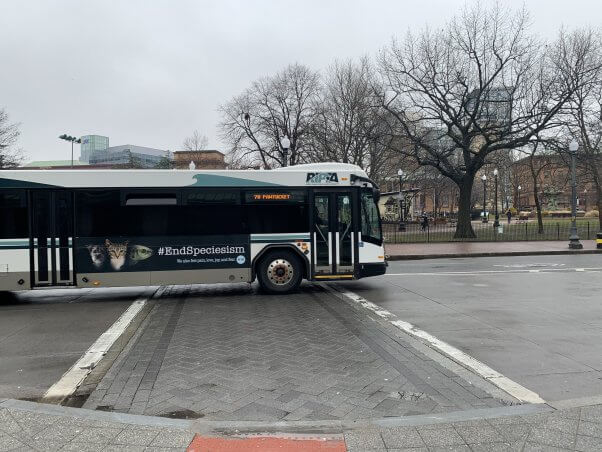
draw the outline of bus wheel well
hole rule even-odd
[[[293,251],[301,260],[303,268],[303,278],[308,279],[310,274],[309,262],[307,258],[298,248],[291,244],[273,244],[265,247],[255,257],[252,262],[252,278],[254,281],[256,274],[256,269],[258,264],[266,253],[276,250],[282,250]]]

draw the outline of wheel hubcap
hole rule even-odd
[[[294,271],[291,263],[284,259],[276,259],[269,264],[267,268],[267,275],[269,279],[273,284],[278,285],[285,285],[289,283],[293,278]]]

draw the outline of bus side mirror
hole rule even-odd
[[[376,188],[373,188],[373,199],[377,205],[380,199],[380,190]]]

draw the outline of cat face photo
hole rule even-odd
[[[96,268],[99,269],[105,264],[106,260],[106,254],[105,247],[101,245],[88,245],[87,248],[90,254],[91,261]]]
[[[129,242],[128,241],[121,243],[113,243],[107,239],[105,241],[105,245],[110,261],[111,267],[115,270],[120,270],[126,262],[127,248]]]

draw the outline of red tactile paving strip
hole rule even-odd
[[[273,436],[245,437],[214,437],[195,435],[186,452],[224,452],[245,451],[280,452],[284,451],[289,452],[305,452],[314,451],[345,452],[346,450],[344,439],[342,437],[338,438],[300,437],[277,437]]]

